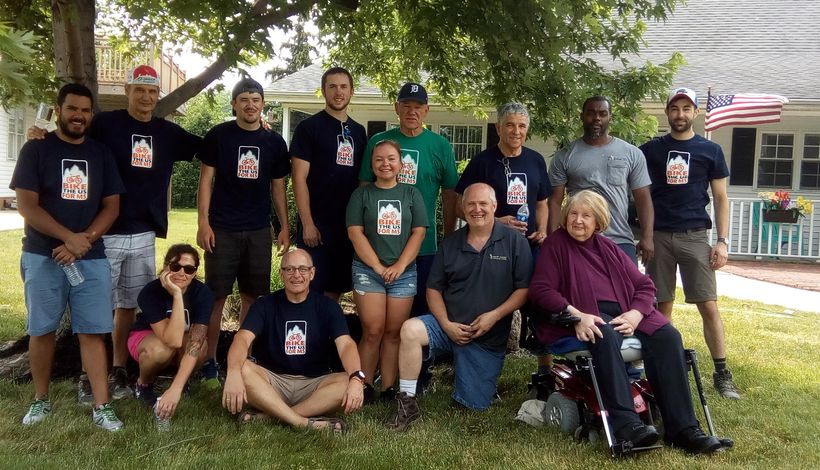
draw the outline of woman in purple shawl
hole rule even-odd
[[[681,335],[654,306],[655,288],[650,278],[640,272],[632,261],[611,241],[599,234],[609,226],[610,216],[606,200],[593,191],[583,190],[571,197],[562,209],[562,227],[547,238],[542,246],[529,289],[529,299],[546,312],[567,312],[581,319],[572,328],[542,322],[535,330],[540,343],[550,345],[562,338],[575,336],[593,355],[605,405],[608,409],[616,439],[629,440],[637,447],[653,445],[660,437],[654,427],[643,424],[634,410],[628,377],[620,352],[623,337],[635,335],[641,342],[647,377],[654,388],[664,424],[665,441],[692,453],[711,453],[722,446],[717,438],[706,435],[699,426],[693,410]]]

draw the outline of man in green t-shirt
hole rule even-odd
[[[415,83],[407,83],[400,89],[395,107],[395,111],[399,118],[399,127],[377,134],[370,139],[364,155],[365,162],[370,160],[373,148],[378,142],[388,139],[398,142],[402,151],[402,168],[398,176],[398,182],[414,185],[421,193],[424,200],[429,226],[417,259],[417,285],[421,286],[414,300],[412,312],[413,317],[429,311],[426,300],[424,288],[432,262],[437,250],[436,207],[440,191],[443,216],[443,230],[445,235],[455,231],[455,207],[456,195],[454,191],[458,178],[452,146],[445,138],[423,127],[423,122],[429,110],[427,92],[422,85]],[[361,169],[359,179],[364,182],[374,181],[374,176],[371,166],[364,164]]]

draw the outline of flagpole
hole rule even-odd
[[[708,108],[711,95],[711,86],[707,86],[707,101],[706,105],[707,111],[708,113]],[[711,141],[711,136],[712,132],[710,131],[705,131],[705,138],[710,141]]]

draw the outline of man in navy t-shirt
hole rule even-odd
[[[78,336],[83,360],[90,382],[94,404],[92,419],[97,426],[114,432],[123,426],[110,407],[104,335],[112,331],[111,302],[111,268],[106,258],[101,238],[118,216],[120,194],[125,191],[109,148],[85,136],[92,115],[93,97],[89,89],[77,83],[61,87],[57,100],[58,129],[43,138],[27,142],[21,150],[10,186],[15,192],[25,224],[21,265],[28,316],[29,352],[35,397],[23,421],[26,426],[42,422],[52,413],[48,393],[55,343],[55,334],[66,307],[70,307],[72,329]]]
[[[259,298],[252,306],[234,339],[228,354],[228,367],[223,393],[223,405],[233,414],[239,413],[246,402],[260,412],[295,427],[308,428],[329,428],[340,433],[344,428],[344,421],[337,419],[314,417],[339,410],[350,413],[360,408],[363,401],[363,385],[365,377],[360,367],[360,360],[356,344],[350,336],[341,309],[337,303],[320,293],[313,293],[309,287],[316,270],[308,253],[302,249],[297,249],[283,255],[280,269],[285,288]],[[329,366],[330,360],[336,353],[341,360],[345,372],[331,373]],[[249,420],[258,414],[254,411],[240,416],[241,421]],[[252,344],[256,363],[248,359]]]
[[[296,242],[310,253],[317,267],[316,277],[312,283],[315,292],[323,293],[337,301],[341,293],[351,290],[351,268],[353,249],[348,237],[344,218],[347,204],[353,191],[358,187],[358,174],[363,161],[367,138],[365,128],[347,115],[347,108],[353,93],[352,77],[346,69],[335,66],[324,73],[321,80],[321,87],[325,102],[325,108],[297,125],[293,135],[290,148],[294,194],[299,215]]]
[[[271,199],[281,226],[277,242],[282,254],[288,249],[290,243],[286,194],[286,177],[290,171],[287,146],[279,134],[262,126],[261,115],[264,105],[264,92],[262,86],[252,78],[244,78],[233,88],[231,104],[237,119],[216,125],[205,136],[200,159],[202,163],[198,191],[198,220],[197,243],[205,252],[206,283],[213,292],[215,299],[208,335],[208,360],[202,368],[203,375],[209,385],[218,386],[218,367],[215,359],[224,303],[237,280],[241,299],[240,322],[244,319],[250,305],[257,297],[270,292],[272,238],[271,229]]]
[[[665,110],[670,127],[670,134],[646,143],[641,148],[646,158],[648,170],[652,181],[651,194],[655,211],[654,230],[655,256],[647,265],[647,271],[656,285],[659,310],[670,319],[675,296],[676,272],[679,266],[686,302],[696,304],[703,320],[705,339],[715,365],[714,384],[722,396],[733,399],[740,399],[727,366],[723,324],[718,310],[715,271],[726,264],[728,255],[729,206],[727,192],[728,169],[720,146],[695,134],[692,125],[698,114],[697,94],[687,87],[673,90],[668,99]],[[708,230],[712,228],[712,222],[706,208],[710,201],[708,191],[711,187],[717,236],[715,246],[710,245]]]

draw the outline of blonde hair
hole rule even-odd
[[[603,232],[610,226],[611,218],[607,201],[599,194],[591,190],[583,190],[569,197],[561,210],[561,218],[562,224],[565,228],[569,211],[573,206],[580,205],[588,207],[592,212],[596,220],[597,230]]]

